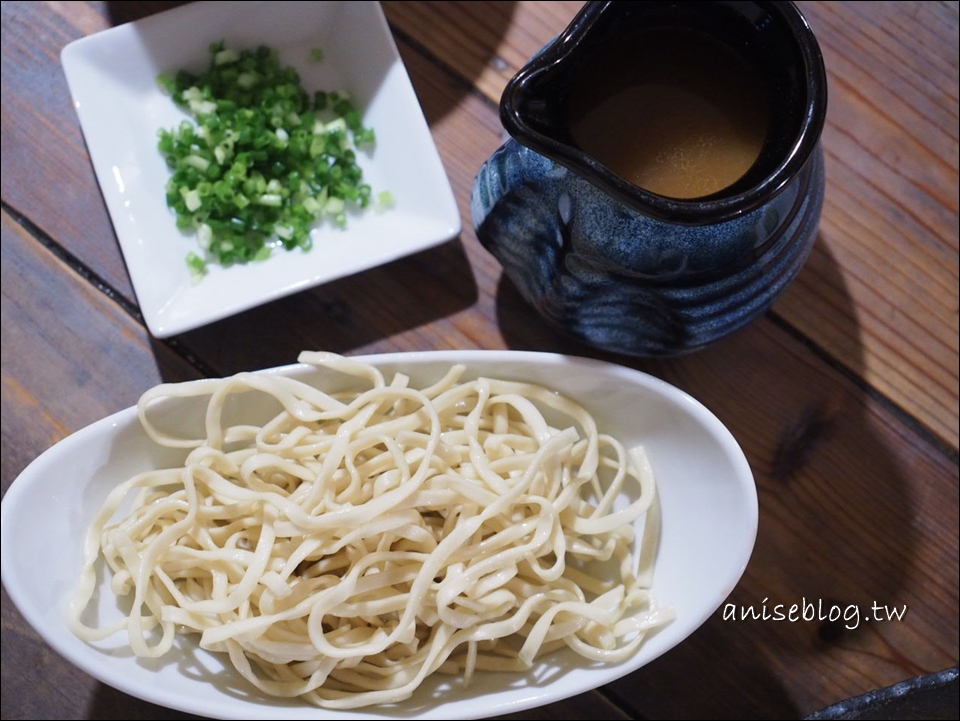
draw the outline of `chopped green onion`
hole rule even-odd
[[[187,264],[191,271],[192,276],[196,279],[198,279],[205,275],[208,271],[206,261],[194,252],[190,252],[187,256]]]
[[[381,191],[378,196],[378,207],[382,209],[390,208],[394,206],[395,200],[392,194],[388,191]]]
[[[346,226],[348,207],[367,208],[371,203],[371,187],[364,182],[354,148],[375,143],[374,129],[365,127],[348,94],[341,90],[306,93],[296,69],[281,66],[276,51],[266,46],[238,51],[214,42],[208,69],[198,75],[183,70],[156,78],[178,106],[191,113],[196,122],[184,121],[176,128],[159,130],[158,147],[172,173],[166,191],[167,205],[176,212],[178,228],[196,232],[201,253],[190,252],[186,262],[197,279],[205,274],[210,261],[225,266],[268,258],[273,247],[311,249],[311,229],[325,218],[338,227]],[[310,52],[313,62],[323,59],[319,48]],[[380,208],[393,204],[384,202],[384,192],[377,196]]]

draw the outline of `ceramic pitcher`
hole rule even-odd
[[[827,104],[827,82],[821,54],[812,30],[792,2],[595,2],[587,3],[563,33],[524,66],[506,87],[500,106],[501,121],[511,138],[481,167],[472,192],[472,214],[476,234],[526,300],[562,331],[593,347],[638,356],[666,356],[692,352],[732,332],[766,311],[799,272],[814,242],[824,200],[824,163],[820,140]],[[710,120],[714,101],[759,120],[739,170],[725,154],[713,158],[719,170],[734,173],[716,187],[691,185],[690,191],[634,178],[617,165],[633,152],[630,143],[647,144],[640,151],[669,156],[660,133],[668,134],[688,121],[708,125],[690,132],[707,133],[722,123]],[[592,147],[583,132],[591,113],[603,119],[601,111],[626,91],[641,93],[609,126],[595,126]],[[670,94],[705,93],[686,119],[674,120]],[[752,105],[735,95],[740,74],[754,84]],[[691,91],[678,85],[689,81],[701,87]]]

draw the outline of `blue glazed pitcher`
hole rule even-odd
[[[809,25],[791,2],[714,2],[593,2],[586,4],[564,32],[536,56],[508,83],[500,103],[500,117],[511,138],[480,168],[472,194],[473,224],[480,242],[495,256],[525,299],[557,327],[586,344],[609,351],[650,358],[692,352],[740,328],[767,310],[799,272],[814,242],[823,202],[824,166],[820,137],[826,112],[827,84],[821,53]]]

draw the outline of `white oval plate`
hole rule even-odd
[[[568,651],[551,654],[526,674],[479,673],[465,690],[458,677],[429,677],[410,701],[344,713],[327,711],[303,703],[262,698],[220,656],[203,651],[191,640],[184,640],[163,660],[137,660],[121,634],[95,646],[77,639],[66,626],[66,609],[81,567],[80,544],[89,523],[111,487],[144,469],[181,461],[175,452],[156,448],[140,428],[135,408],[123,410],[64,439],[29,465],[6,492],[0,514],[0,551],[3,585],[27,621],[62,656],[100,681],[146,701],[186,712],[217,718],[343,719],[460,719],[489,717],[536,707],[596,688],[636,670],[683,641],[718,609],[740,578],[752,552],[758,523],[758,502],[752,473],[736,440],[713,414],[684,392],[647,374],[609,363],[552,354],[502,351],[442,351],[359,357],[385,371],[402,370],[418,385],[437,379],[454,363],[466,363],[469,376],[484,375],[540,383],[580,402],[595,415],[599,427],[630,446],[642,444],[646,449],[657,480],[662,510],[662,532],[652,591],[660,605],[673,605],[677,618],[647,639],[633,659],[617,665],[592,664]],[[107,581],[102,581],[98,612],[102,624],[121,616]],[[262,372],[320,379],[323,373],[305,365],[290,365]],[[181,400],[165,407],[166,419],[185,412]]]

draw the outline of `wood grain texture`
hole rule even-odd
[[[821,44],[828,73],[830,100],[823,141],[827,160],[827,192],[819,241],[806,271],[774,310],[956,449],[958,444],[958,213],[958,7],[956,3],[801,3],[802,7]],[[902,26],[909,17],[911,32]]]
[[[7,482],[45,448],[98,419],[135,404],[144,389],[166,378],[181,380],[196,377],[198,372],[162,345],[155,346],[141,325],[115,303],[72,271],[5,213],[0,214],[3,251],[2,284],[2,367],[4,452],[2,456],[5,491]]]
[[[381,3],[389,22],[401,36],[414,39],[435,59],[443,63],[491,100],[498,102],[504,86],[535,52],[566,26],[582,6],[583,2],[391,2]]]
[[[153,383],[287,364],[304,348],[360,353],[457,348],[507,348],[564,352],[612,360],[651,373],[689,392],[716,413],[742,445],[758,483],[761,519],[755,554],[728,602],[738,609],[815,601],[865,609],[873,603],[907,609],[903,621],[862,622],[855,628],[821,621],[724,620],[720,611],[680,647],[623,680],[597,692],[509,718],[798,718],[847,697],[958,663],[958,641],[957,284],[957,3],[800,3],[821,42],[830,76],[831,100],[824,140],[828,177],[827,201],[818,242],[802,274],[770,313],[747,328],[689,358],[653,361],[615,357],[575,344],[550,328],[527,306],[471,231],[468,199],[476,171],[503,140],[496,107],[502,87],[530,55],[566,26],[582,2],[385,2],[387,16],[457,198],[465,229],[460,237],[428,251],[307,291],[163,342],[151,339],[136,317],[136,303],[59,68],[59,52],[68,41],[180,3],[3,3],[2,186],[2,485],[4,491],[26,464],[66,434],[131,403]],[[55,655],[2,594],[3,718],[186,718],[102,686]]]
[[[692,648],[672,654],[615,688],[624,695],[637,686],[659,687],[678,683],[689,672],[692,653],[701,657],[696,678],[709,679],[705,693],[672,700],[663,707],[655,696],[652,717],[796,717],[811,713],[831,698],[837,699],[951,665],[958,652],[954,616],[958,540],[949,530],[956,522],[958,501],[955,465],[916,437],[905,443],[904,429],[895,417],[835,371],[824,369],[810,349],[773,340],[779,335],[770,325],[760,323],[706,351],[706,356],[656,366],[655,373],[692,393],[715,411],[737,437],[749,459],[759,487],[761,517],[756,549],[743,579],[727,603],[757,608],[819,600],[847,609],[852,603],[863,610],[872,603],[909,608],[905,623],[860,623],[856,630],[822,622],[725,621],[715,613],[702,635],[691,639]],[[722,691],[737,686],[736,699]]]
[[[35,4],[14,2],[2,4],[3,47],[2,52],[4,75],[0,107],[3,172],[0,176],[3,202],[28,218],[87,266],[96,269],[105,282],[132,299],[133,291],[106,208],[90,161],[58,56],[67,43],[108,26],[102,16],[88,3]]]

